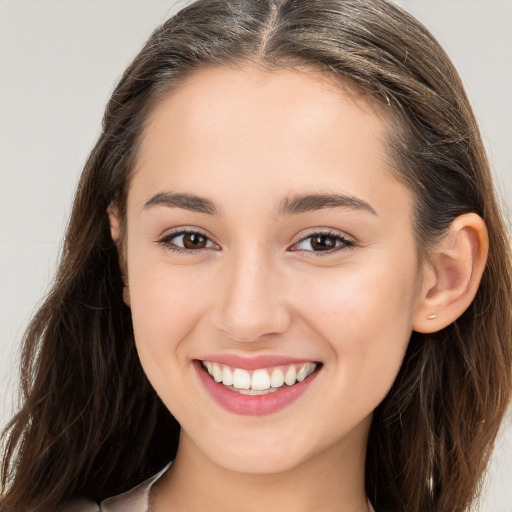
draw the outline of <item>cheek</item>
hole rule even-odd
[[[406,262],[402,260],[396,262],[383,260],[378,264],[354,266],[317,274],[303,280],[304,290],[308,290],[307,300],[302,307],[303,316],[311,327],[328,344],[332,357],[328,363],[333,365],[340,379],[364,386],[373,386],[378,382],[381,389],[390,387],[399,369],[412,332],[413,314],[413,304],[417,292],[415,259]]]
[[[168,364],[173,358],[168,359],[162,356],[179,353],[182,342],[197,323],[204,312],[202,300],[206,295],[205,290],[205,278],[198,272],[192,272],[184,267],[166,265],[159,262],[146,261],[139,265],[136,259],[129,269],[130,297],[132,315],[136,345],[143,363],[150,359],[159,362]]]
[[[129,270],[131,308],[135,342],[140,361],[146,375],[154,388],[169,410],[179,418],[195,412],[191,408],[195,402],[188,400],[183,401],[184,384],[190,377],[191,368],[188,362],[187,342],[190,334],[198,323],[205,310],[201,301],[204,296],[205,281],[198,274],[179,266],[171,267],[160,262],[151,262],[146,259],[139,266],[134,259]]]

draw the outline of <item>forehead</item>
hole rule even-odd
[[[319,190],[371,196],[373,191],[382,190],[382,180],[395,187],[396,181],[391,173],[387,149],[388,123],[382,112],[359,94],[324,74],[294,70],[270,71],[248,66],[240,68],[211,68],[195,72],[157,104],[149,117],[143,137],[133,184],[155,194],[163,189],[191,192],[198,190],[206,196],[211,191],[239,196],[246,195],[248,200],[259,193],[269,196],[290,191],[301,193],[314,186]]]
[[[189,129],[198,136],[203,135],[213,136],[223,128],[236,128],[238,132],[244,127],[243,133],[254,134],[259,127],[270,136],[276,136],[279,128],[287,122],[289,129],[292,124],[296,127],[295,134],[313,133],[320,121],[328,122],[338,117],[340,108],[348,106],[361,117],[365,117],[366,131],[371,131],[378,137],[385,136],[387,116],[376,99],[333,75],[306,67],[265,69],[260,66],[247,64],[240,67],[212,67],[198,70],[184,78],[152,111],[146,124],[150,131],[170,122],[170,115],[179,121],[181,131]],[[251,123],[246,123],[250,117]]]

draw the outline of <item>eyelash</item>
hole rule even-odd
[[[295,250],[300,253],[304,256],[311,257],[312,253],[316,257],[321,257],[333,254],[345,249],[351,249],[355,247],[355,242],[347,238],[338,233],[331,231],[320,231],[312,233],[301,239],[291,247],[294,247],[308,240],[312,240],[316,237],[328,238],[334,240],[335,244],[335,248],[320,251],[308,250]],[[170,251],[181,254],[201,253],[212,247],[206,247],[198,250],[182,248],[172,242],[175,238],[189,234],[198,235],[207,240],[207,244],[210,243],[217,247],[217,244],[211,241],[209,237],[200,231],[185,229],[166,235],[157,242]]]
[[[210,249],[211,247],[196,250],[179,247],[172,242],[175,238],[189,234],[198,235],[206,240],[211,243],[218,247],[215,243],[211,241],[209,237],[200,231],[188,229],[183,229],[176,232],[170,233],[166,235],[157,242],[163,246],[170,251],[182,254],[200,253],[207,249]]]
[[[351,249],[355,247],[354,241],[336,232],[330,231],[318,231],[310,234],[300,240],[293,246],[297,246],[305,241],[320,237],[332,239],[335,243],[335,247],[331,249],[319,251],[309,250],[298,250],[302,255],[308,257],[313,254],[313,257],[321,257],[331,255],[345,249]]]

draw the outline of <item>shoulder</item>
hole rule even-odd
[[[170,463],[158,473],[139,485],[121,494],[105,499],[99,504],[84,498],[75,499],[69,503],[62,509],[58,512],[147,512],[149,505],[149,498],[151,489],[156,482],[166,473],[171,464]]]

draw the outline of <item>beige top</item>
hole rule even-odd
[[[150,512],[150,497],[151,489],[166,472],[172,463],[170,463],[158,473],[149,479],[129,491],[102,501],[99,505],[87,499],[79,499],[75,500],[65,507],[61,512]],[[375,512],[369,500],[368,505],[370,512]]]
[[[99,505],[90,500],[82,498],[74,500],[64,508],[61,512],[149,512],[149,499],[151,490],[154,485],[166,472],[170,468],[170,463],[155,475],[137,486],[126,492],[116,496],[105,499]]]

